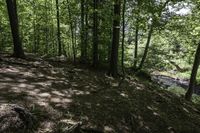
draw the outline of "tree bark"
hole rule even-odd
[[[19,27],[18,20],[17,9],[16,0],[6,0],[8,13],[9,17],[9,18],[11,29],[13,40],[14,46],[13,57],[19,58],[23,58],[25,57],[24,52],[22,46],[21,40],[19,34]]]
[[[149,48],[149,46],[150,44],[153,31],[153,23],[150,27],[150,30],[149,31],[147,40],[144,52],[142,59],[138,68],[138,70],[141,70],[145,61],[146,60]]]
[[[0,52],[3,52],[4,48],[4,44],[3,39],[4,41],[3,37],[4,38],[3,32],[3,28],[2,27],[1,28],[2,24],[0,20]]]
[[[74,54],[76,57],[77,53],[77,36],[76,32],[74,32]],[[74,24],[74,31],[78,31],[77,30],[78,26],[77,25],[77,21],[75,21]],[[76,59],[76,58],[75,57],[75,59]]]
[[[60,33],[61,35],[60,30],[60,13],[59,6],[59,2],[60,1],[56,0],[56,11],[57,25],[57,34],[58,48],[58,56],[61,56],[62,52],[61,41]]]
[[[88,58],[88,34],[89,30],[88,32],[89,26],[88,20],[89,16],[88,14],[89,12],[89,3],[90,2],[86,1],[85,6],[85,36],[84,40],[85,44],[84,42],[85,45],[84,50],[86,61]]]
[[[121,55],[122,54],[121,60],[121,64],[123,76],[125,74],[124,67],[124,47],[125,33],[125,16],[126,4],[126,0],[124,0],[123,7],[123,16],[122,14],[123,19],[123,23],[122,26],[123,24],[122,33],[122,46],[121,44],[122,48],[121,46],[122,51]]]
[[[36,16],[35,18],[34,16],[33,22],[32,26],[33,24],[33,47],[32,52],[36,54],[37,50],[37,45],[36,47],[37,43],[37,40],[36,42],[37,37],[36,32],[37,34],[36,29],[36,25],[37,16],[35,7],[35,3],[33,1],[32,11],[33,9],[33,15]]]
[[[118,73],[118,52],[119,46],[120,30],[120,21],[121,17],[120,19],[121,5],[121,0],[115,0],[114,3],[114,11],[113,26],[113,33],[112,44],[111,53],[110,64],[110,68],[109,72],[111,76],[116,77],[117,77]]]
[[[49,29],[48,25],[49,17],[48,19],[49,13],[48,15],[48,10],[47,1],[49,0],[45,0],[45,14],[46,16],[45,20],[46,18],[45,23],[45,49],[44,54],[48,54],[49,46],[49,42],[48,39],[49,41],[48,35],[49,37]]]
[[[191,101],[194,88],[196,80],[196,78],[200,62],[200,41],[199,43],[196,51],[195,58],[192,71],[190,79],[189,87],[188,90],[185,95],[185,99],[189,101]]]
[[[85,36],[85,0],[81,0],[81,62],[84,62],[86,57],[85,48],[85,40],[84,42]]]
[[[134,68],[137,68],[138,56],[138,33],[139,31],[138,20],[136,20],[136,24],[135,37],[135,45],[134,58]]]
[[[67,4],[69,5],[67,5],[69,17],[70,23],[71,37],[72,46],[73,54],[73,62],[76,63],[76,55],[75,46],[74,33],[74,27],[72,17],[71,11],[69,3],[69,0],[67,0]]]
[[[98,58],[98,0],[93,0],[93,67],[97,67],[99,59]]]

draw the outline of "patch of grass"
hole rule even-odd
[[[181,87],[176,86],[172,86],[167,89],[168,91],[173,93],[180,97],[184,97],[184,96],[186,92],[186,90]],[[193,102],[197,104],[200,104],[200,96],[195,94],[193,94],[192,101]]]
[[[177,75],[175,76],[180,77],[183,79],[189,79],[191,74],[191,71],[185,71],[187,72],[177,73]]]
[[[183,96],[186,92],[186,90],[181,87],[176,86],[172,86],[167,89],[168,91],[173,93],[177,95],[178,96]]]

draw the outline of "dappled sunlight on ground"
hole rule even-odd
[[[48,62],[40,60],[41,61],[28,61],[11,59],[6,59],[0,66],[0,103],[14,103],[21,104],[29,108],[39,120],[40,124],[37,132],[40,133],[55,132],[54,129],[61,128],[65,128],[68,126],[74,125],[79,122],[83,123],[85,127],[95,128],[109,133],[120,132],[126,133],[135,132],[152,132],[154,133],[159,132],[158,127],[168,132],[174,130],[172,123],[177,120],[181,120],[186,119],[198,125],[197,121],[200,120],[194,112],[199,112],[198,109],[189,106],[183,102],[178,102],[177,98],[168,92],[160,91],[152,89],[139,82],[138,79],[131,77],[125,78],[121,85],[121,80],[114,79],[102,73],[99,73],[95,71],[91,71],[60,62]],[[193,112],[195,116],[190,116],[187,112]],[[180,115],[175,113],[174,110],[179,111]],[[177,115],[175,120],[173,120],[174,115]],[[177,104],[181,106],[176,108],[175,108]],[[170,104],[175,103],[176,105]]]
[[[5,64],[0,66],[0,103],[5,103],[5,102],[22,104],[29,107],[36,106],[42,107],[47,114],[50,116],[49,119],[56,119],[57,121],[64,122],[64,120],[68,122],[71,121],[80,121],[89,120],[87,113],[84,118],[82,111],[77,108],[77,106],[84,106],[88,109],[92,111],[94,108],[102,106],[101,103],[94,103],[94,99],[90,98],[93,95],[100,91],[103,93],[105,88],[100,87],[103,81],[99,81],[99,85],[96,83],[98,79],[96,75],[92,81],[90,75],[82,74],[83,73],[87,73],[87,70],[75,68],[71,66],[64,68],[60,68],[52,67],[49,63],[48,65],[44,64],[31,62],[29,64],[25,61],[17,62],[13,61],[15,60],[9,61],[3,63]],[[41,123],[41,126],[46,126],[46,128],[51,125],[52,125],[51,121],[47,122],[48,124],[44,125],[45,121]],[[103,95],[105,99],[116,100],[109,96]],[[83,101],[79,101],[82,97],[87,97]],[[28,64],[28,67],[19,63]],[[105,130],[112,130],[106,127]],[[93,112],[96,113],[102,113],[100,112]],[[30,64],[34,64],[34,65],[30,66]],[[107,84],[112,84],[111,82]]]

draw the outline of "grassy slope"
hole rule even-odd
[[[82,122],[85,127],[91,127],[103,130],[106,132],[129,133],[200,133],[200,109],[197,105],[185,101],[181,98],[172,93],[160,89],[143,79],[139,79],[134,77],[127,77],[119,87],[120,80],[109,77],[102,72],[92,71],[85,68],[64,63],[50,63],[43,61],[30,61],[30,62],[12,59],[3,59],[9,61],[1,63],[0,68],[0,103],[6,102],[23,104],[31,110],[38,119],[38,125],[36,132],[40,133],[51,132],[61,132],[61,130],[67,126],[70,126],[78,122]]]

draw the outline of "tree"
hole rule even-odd
[[[85,4],[85,14],[84,12],[85,16],[85,26],[84,29],[85,27],[84,31],[85,33],[84,36],[85,34],[84,39],[84,50],[86,61],[88,58],[88,50],[89,36],[88,38],[89,34],[89,1],[86,1]]]
[[[99,44],[98,39],[98,5],[99,1],[98,3],[99,0],[93,0],[93,67],[96,67],[98,64],[98,42]]]
[[[151,39],[153,31],[153,24],[151,24],[150,27],[148,34],[147,40],[144,52],[142,59],[138,68],[138,70],[142,69],[144,63],[147,57],[148,52],[150,43],[151,41]]]
[[[14,49],[13,53],[13,57],[19,58],[23,58],[25,57],[24,52],[22,47],[22,43],[19,35],[19,26],[18,22],[17,7],[16,0],[6,0],[8,13],[9,17],[9,18],[11,29],[13,39]]]
[[[110,61],[110,65],[109,74],[113,76],[113,77],[117,77],[118,73],[118,50],[119,46],[120,32],[120,20],[121,18],[120,14],[121,10],[121,0],[115,0],[114,3],[114,13],[113,24],[112,43],[111,54]]]
[[[86,54],[85,39],[85,0],[81,0],[81,60],[83,63],[86,59]]]
[[[193,66],[192,73],[191,74],[189,86],[188,90],[185,95],[185,99],[189,101],[191,100],[195,84],[196,80],[196,78],[200,62],[200,42],[199,42],[196,52],[194,61]]]
[[[67,0],[67,5],[69,17],[70,23],[71,39],[72,44],[73,58],[74,63],[76,63],[76,55],[75,44],[75,40],[76,42],[74,35],[74,26],[72,18],[71,9],[69,4],[69,0]]]
[[[151,41],[152,36],[155,26],[159,27],[161,17],[162,17],[163,10],[165,9],[167,5],[170,1],[171,0],[166,0],[162,5],[162,3],[156,8],[158,9],[153,10],[153,7],[157,6],[155,5],[154,4],[148,7],[148,12],[153,16],[151,17],[150,17],[149,21],[152,21],[150,25],[149,23],[149,30],[146,44],[143,56],[138,68],[137,69],[137,70],[141,70],[147,57],[147,56],[149,49],[149,48]],[[162,26],[164,26],[163,24]]]
[[[122,48],[122,55],[121,64],[123,76],[125,74],[124,67],[124,51],[125,51],[124,47],[125,33],[125,18],[126,4],[126,0],[124,0],[123,5],[123,11],[122,12],[123,16],[122,14],[123,22],[122,27],[123,25],[122,32],[122,46],[121,44]]]
[[[139,29],[138,18],[136,21],[136,25],[135,29],[136,27],[135,32],[135,44],[134,57],[134,66],[133,66],[135,70],[137,68],[138,54],[138,39]]]
[[[56,0],[56,10],[57,14],[56,12],[57,26],[57,34],[58,48],[58,56],[61,56],[62,52],[61,41],[60,33],[61,35],[60,30],[60,13],[59,6],[59,2],[60,1]]]

